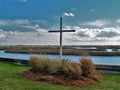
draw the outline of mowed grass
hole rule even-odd
[[[21,66],[5,63],[0,62],[0,90],[120,90],[120,75],[103,75],[103,79],[102,82],[97,84],[93,86],[87,87],[78,88],[72,87],[67,87],[56,85],[49,84],[44,82],[39,82],[30,80],[25,78],[20,75],[20,72],[27,70],[31,67],[27,66]]]

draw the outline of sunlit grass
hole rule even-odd
[[[11,64],[3,63],[0,62],[0,90],[120,90],[120,75],[103,75],[103,80],[102,82],[97,84],[94,86],[79,88],[71,87],[67,87],[56,85],[54,85],[42,82],[33,81],[25,78],[20,75],[20,72],[30,69],[30,67],[28,66],[20,66]]]

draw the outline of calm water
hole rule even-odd
[[[95,64],[112,65],[119,65],[120,67],[120,56],[89,56],[89,59],[90,57]],[[32,56],[39,56],[52,58],[57,59],[59,59],[59,55],[47,55],[33,54],[20,54],[8,53],[4,53],[4,51],[0,51],[0,57],[8,58],[19,59],[30,60],[28,59]],[[81,57],[81,56],[67,55],[63,55],[63,58],[67,58],[71,60],[71,61],[78,62],[79,62],[79,61]]]

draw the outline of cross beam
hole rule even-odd
[[[50,32],[48,33],[57,32],[61,32],[58,30],[52,30],[47,32]],[[61,31],[64,32],[75,32],[75,30],[63,30],[65,31]]]
[[[62,60],[62,32],[75,32],[75,30],[62,30],[62,17],[60,17],[60,30],[53,30],[47,31],[51,33],[60,32],[60,60]]]

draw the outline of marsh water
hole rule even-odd
[[[95,64],[110,65],[115,65],[120,66],[120,56],[88,56],[90,59],[91,57],[91,59],[94,63]],[[48,55],[34,54],[21,54],[9,53],[5,53],[5,52],[0,50],[0,57],[3,58],[8,58],[25,60],[29,60],[30,57],[33,56],[47,57],[55,59],[59,59],[59,55]],[[78,62],[79,62],[79,61],[81,57],[82,56],[68,55],[63,55],[62,59],[63,58],[66,58],[72,60],[70,61]]]

